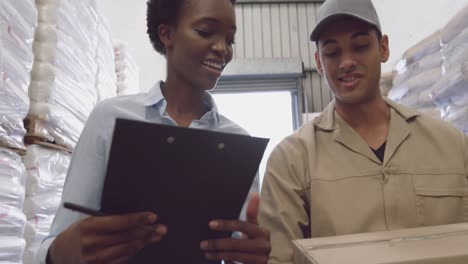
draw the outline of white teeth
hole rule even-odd
[[[203,61],[202,63],[205,65],[218,70],[222,70],[224,66],[224,64],[208,61]]]
[[[343,81],[347,82],[351,82],[355,80],[356,80],[356,78],[352,76],[348,77],[347,77],[340,79]]]

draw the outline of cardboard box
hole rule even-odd
[[[342,263],[363,264],[456,264],[468,264],[468,223],[458,224],[380,232],[307,239],[297,240],[293,241],[294,247],[294,264],[338,264]]]

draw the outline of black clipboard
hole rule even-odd
[[[207,261],[198,246],[201,240],[232,236],[230,232],[213,232],[208,227],[208,221],[215,219],[237,219],[239,215],[256,173],[269,139],[233,134],[165,125],[121,119],[117,119],[115,127],[101,202],[101,210],[108,214],[118,214],[145,211],[154,211],[158,216],[158,222],[168,225],[168,233],[161,242],[146,247],[129,262],[138,264],[151,263],[165,264],[174,263],[220,263]]]

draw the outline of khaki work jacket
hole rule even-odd
[[[307,123],[292,135],[283,140],[272,153],[269,159],[262,189],[259,219],[261,225],[271,231],[272,252],[269,263],[292,263],[292,240],[304,238],[330,236],[455,223],[467,221],[467,205],[465,197],[467,193],[468,139],[458,130],[444,122],[432,119],[386,99],[391,109],[391,119],[383,163],[378,159],[366,143],[335,111],[334,102],[330,103],[326,110],[312,122]]]

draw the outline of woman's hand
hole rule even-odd
[[[214,230],[223,231],[242,232],[243,235],[241,239],[230,238],[202,241],[200,245],[201,249],[205,251],[205,257],[209,260],[223,260],[228,263],[239,262],[246,264],[266,264],[271,250],[269,231],[266,230],[258,226],[257,218],[259,206],[259,198],[258,194],[254,194],[250,200],[247,210],[247,221],[233,220],[214,220],[209,223],[210,228]]]
[[[167,232],[166,226],[156,224],[158,218],[154,213],[144,212],[114,216],[90,217],[82,220],[74,224],[57,236],[57,237],[49,249],[49,255],[48,259],[52,263],[123,263],[136,254],[148,244],[159,242]]]

